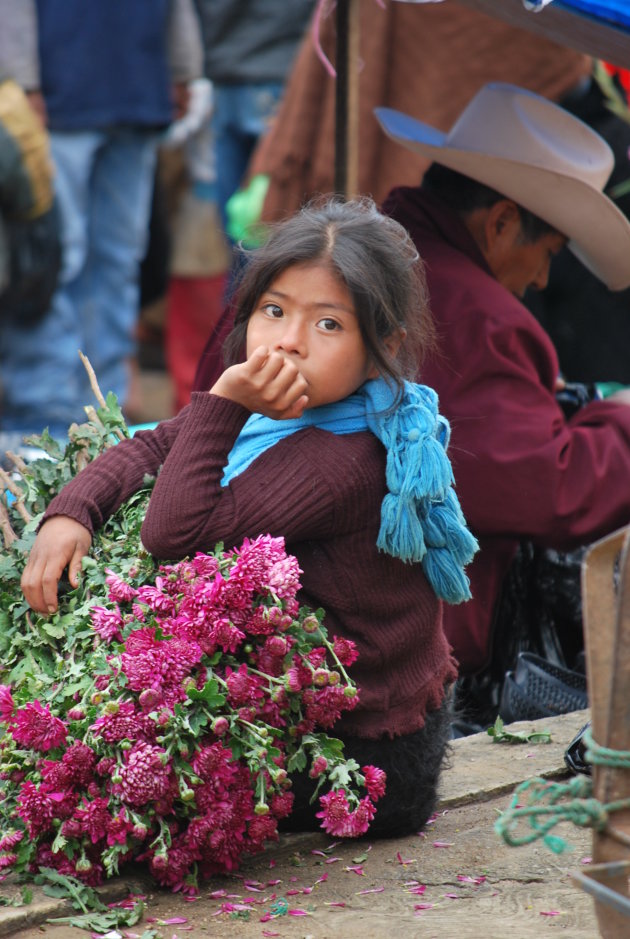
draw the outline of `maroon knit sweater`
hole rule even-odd
[[[456,678],[456,670],[442,626],[442,609],[419,564],[409,565],[376,550],[381,503],[385,493],[385,451],[377,438],[368,432],[340,435],[309,427],[272,446],[226,487],[219,485],[227,456],[250,412],[230,401],[207,393],[193,393],[192,402],[177,417],[112,448],[71,481],[51,503],[45,516],[64,514],[93,530],[162,465],[142,528],[143,543],[158,559],[177,560],[198,551],[208,551],[221,540],[228,548],[263,533],[284,537],[288,552],[296,556],[302,570],[300,602],[325,610],[328,633],[356,641],[360,656],[350,671],[360,690],[360,705],[337,723],[338,732],[368,738],[409,733],[423,726],[426,712],[441,705],[445,685]]]

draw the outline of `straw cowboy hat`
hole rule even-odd
[[[449,132],[444,133],[403,113],[387,108],[378,108],[373,111],[386,134],[410,150],[485,184],[541,218],[569,238],[569,247],[588,269],[614,291],[630,286],[630,222],[602,191],[614,166],[614,156],[608,144],[587,125],[547,99],[509,84],[493,83],[482,88],[469,103]]]

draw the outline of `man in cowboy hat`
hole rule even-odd
[[[447,135],[400,112],[382,108],[374,111],[383,129],[393,140],[433,161],[420,186],[393,189],[383,208],[409,230],[425,263],[433,313],[438,327],[439,351],[423,369],[420,379],[438,391],[441,411],[453,425],[450,452],[463,510],[482,547],[469,570],[473,601],[445,609],[445,624],[464,676],[486,669],[492,653],[493,629],[501,594],[520,541],[561,549],[586,544],[630,522],[630,403],[625,393],[588,403],[567,420],[556,398],[559,382],[558,358],[550,339],[520,300],[528,287],[545,288],[552,258],[566,243],[585,265],[613,291],[630,286],[630,224],[602,191],[614,165],[610,147],[590,128],[550,101],[512,85],[490,84],[479,90]]]

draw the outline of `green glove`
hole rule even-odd
[[[270,181],[269,175],[260,174],[253,177],[246,188],[237,190],[226,203],[227,232],[232,241],[247,248],[257,247],[265,238],[259,222]]]

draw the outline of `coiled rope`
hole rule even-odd
[[[622,809],[630,808],[630,798],[603,804],[592,796],[592,778],[580,775],[567,782],[559,783],[539,778],[529,780],[519,785],[515,791],[510,805],[495,822],[495,830],[509,846],[521,846],[541,839],[546,846],[556,854],[564,853],[570,845],[562,838],[549,832],[558,824],[567,821],[581,827],[589,827],[602,832],[606,827],[611,814]],[[630,769],[630,751],[619,751],[601,746],[594,741],[589,728],[584,733],[585,759],[593,765]],[[524,819],[529,820],[529,830],[516,831]]]

